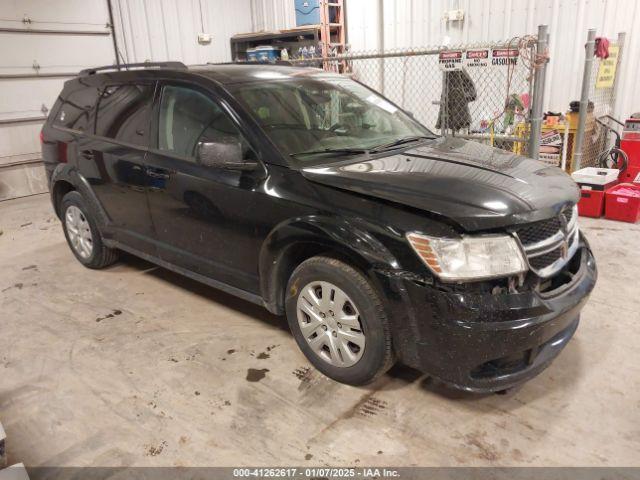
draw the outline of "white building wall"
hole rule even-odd
[[[619,117],[624,118],[633,112],[640,111],[640,89],[636,88],[640,72],[640,1],[636,0],[383,0],[384,49],[436,46],[444,44],[470,43],[505,40],[517,36],[536,33],[539,24],[549,25],[551,59],[548,70],[545,97],[545,110],[566,111],[571,100],[579,99],[584,61],[584,46],[588,28],[596,28],[598,36],[614,38],[622,31],[627,33],[616,111]],[[378,0],[345,0],[347,9],[348,40],[352,50],[374,50],[378,48],[380,38],[378,26]],[[295,11],[292,0],[252,0],[255,30],[269,30],[295,27]],[[442,20],[443,12],[453,9],[463,9],[466,16],[463,22],[446,22]]]
[[[202,64],[208,62],[223,62],[231,60],[230,39],[232,35],[253,31],[251,0],[113,0],[116,31],[121,56],[129,63],[152,61],[178,60],[188,64]],[[198,33],[207,33],[211,35],[211,44],[198,44]],[[283,14],[276,10],[278,16]]]
[[[627,32],[619,89],[617,115],[623,118],[635,111],[640,111],[640,90],[636,86],[640,73],[640,0],[383,0],[384,44],[386,49],[501,40],[536,32],[537,24],[549,24],[551,39],[545,110],[566,111],[569,101],[579,98],[584,56],[583,47],[588,27],[596,28],[598,34],[613,38],[621,31]],[[112,0],[121,56],[128,62],[179,60],[189,64],[231,61],[229,38],[238,33],[295,27],[294,0]],[[38,135],[42,105],[50,109],[65,77],[26,79],[0,79],[0,199],[47,189],[41,174],[41,166],[29,162],[39,157]],[[31,34],[0,32],[0,75],[34,73],[33,62],[40,66],[40,73],[76,72],[85,67],[113,63],[115,57],[110,35]],[[106,0],[0,0],[0,27],[107,31],[108,15]],[[348,39],[353,50],[373,50],[379,47],[378,0],[346,0],[347,8]],[[441,19],[445,10],[464,9],[465,19],[460,23],[446,23]],[[197,35],[201,32],[212,34],[211,44],[198,44]],[[34,117],[31,122],[5,123],[13,118]],[[33,22],[24,24],[25,16]]]
[[[292,28],[296,26],[295,19],[295,15],[294,0],[251,0],[251,7],[253,14],[253,31],[268,31],[286,29]]]
[[[618,32],[625,31],[627,35],[619,88],[617,115],[623,118],[635,111],[640,111],[640,90],[636,86],[640,73],[640,1],[634,0],[384,0],[384,49],[435,46],[445,44],[469,43],[508,39],[527,34],[535,34],[539,24],[548,24],[550,36],[550,60],[547,77],[545,110],[566,111],[571,100],[579,99],[584,61],[584,46],[588,28],[596,28],[598,36],[616,38]],[[374,0],[347,0],[348,38],[353,50],[376,50],[379,41],[378,20],[378,2]],[[442,18],[444,11],[461,8],[465,14],[464,22],[445,22]]]

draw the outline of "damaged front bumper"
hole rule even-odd
[[[388,289],[394,293],[388,296],[394,327],[394,347],[403,362],[460,389],[477,392],[490,392],[510,388],[535,376],[545,369],[566,345],[575,332],[579,322],[580,312],[596,283],[597,271],[594,258],[587,244],[583,242],[572,259],[554,281],[548,282],[543,294],[539,290],[516,293],[452,293],[411,279],[386,276]]]

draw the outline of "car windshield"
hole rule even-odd
[[[334,156],[339,157],[351,154],[361,154],[373,149],[385,149],[396,148],[435,137],[430,131],[383,97],[355,81],[344,77],[319,75],[312,77],[289,76],[265,82],[238,85],[234,90],[235,96],[254,117],[282,153],[303,162],[316,160],[320,157]]]

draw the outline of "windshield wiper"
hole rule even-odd
[[[396,147],[406,144],[422,140],[432,140],[436,138],[435,136],[427,136],[421,135],[423,136],[411,136],[402,138],[389,143],[383,144],[375,147],[370,150],[371,153],[375,153]]]
[[[368,154],[369,150],[361,148],[324,148],[326,149],[312,150],[299,152],[290,154],[291,157],[303,156],[304,155],[326,154],[333,155],[331,154],[340,155],[347,155]]]

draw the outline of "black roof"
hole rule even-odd
[[[154,78],[157,74],[170,73],[171,77],[192,74],[207,77],[221,84],[226,85],[254,82],[262,82],[292,77],[334,77],[336,74],[317,68],[292,66],[280,64],[252,63],[234,63],[197,65],[188,67],[180,62],[148,62],[142,63],[104,66],[86,69],[80,72],[78,78],[102,78],[106,77],[117,78],[122,75],[128,78],[132,76],[138,76],[142,78]]]
[[[289,76],[333,76],[335,75],[317,68],[289,66],[285,65],[276,65],[260,63],[230,63],[228,64],[214,64],[189,67],[189,71],[209,77],[223,84],[230,84],[261,81],[276,80],[279,78],[285,78]]]

